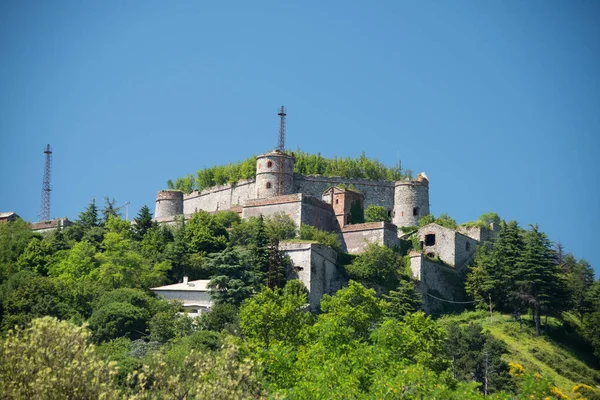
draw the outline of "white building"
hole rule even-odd
[[[203,313],[209,312],[213,304],[208,287],[209,280],[199,280],[189,281],[185,276],[183,282],[175,284],[152,288],[151,290],[155,293],[168,300],[177,300],[182,302],[185,311],[189,313],[189,316],[194,317],[199,316]]]

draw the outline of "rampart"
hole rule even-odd
[[[347,283],[343,273],[336,265],[337,257],[337,253],[333,250],[326,246],[314,243],[296,242],[284,242],[280,244],[280,248],[291,260],[293,265],[292,269],[288,274],[288,279],[298,279],[302,281],[309,291],[309,303],[312,310],[318,309],[321,299],[324,294],[333,294]]]
[[[298,227],[303,224],[308,224],[323,230],[331,231],[334,227],[334,221],[335,219],[332,206],[324,203],[319,200],[312,197],[298,193],[293,195],[280,196],[272,198],[251,200],[246,201],[242,210],[242,218],[246,219],[252,217],[257,217],[262,214],[265,217],[280,213],[286,214],[295,222]]]
[[[399,241],[396,226],[392,224],[383,222],[370,222],[372,223],[355,224],[346,226],[341,229],[341,233],[343,246],[343,250],[352,254],[361,254],[369,243],[375,243],[392,248],[398,245]]]
[[[395,187],[394,182],[383,180],[373,180],[353,178],[314,176],[307,176],[299,174],[294,174],[295,191],[318,198],[321,198],[324,191],[331,186],[350,185],[354,185],[354,190],[363,193],[365,197],[365,201],[364,206],[366,207],[372,204],[382,206],[391,211],[394,205],[394,191]]]
[[[254,179],[249,179],[240,181],[235,184],[229,184],[221,185],[205,189],[199,192],[195,191],[188,195],[185,195],[183,201],[183,210],[184,214],[191,214],[199,210],[203,210],[211,212],[227,210],[237,205],[241,205],[247,200],[256,199],[256,184]]]
[[[422,307],[425,312],[429,313],[438,314],[449,308],[453,307],[453,302],[459,302],[464,301],[464,292],[461,278],[458,272],[454,269],[445,265],[432,261],[422,254],[412,251],[410,255],[412,275],[418,282],[418,288],[422,296]]]

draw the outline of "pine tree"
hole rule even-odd
[[[119,213],[117,211],[118,209],[114,206],[116,205],[116,201],[113,197],[112,201],[109,197],[106,196],[104,200],[105,200],[105,205],[102,211],[103,217],[102,221],[102,225],[106,225],[106,224],[111,216],[114,217],[119,217]]]
[[[489,265],[488,272],[493,287],[490,292],[492,299],[501,310],[508,311],[516,311],[519,306],[519,302],[509,295],[514,292],[514,283],[515,271],[519,269],[522,263],[522,256],[525,245],[523,239],[523,232],[516,221],[511,221],[507,224],[503,222],[498,237],[493,246],[492,257],[494,265]]]
[[[136,218],[134,218],[135,224],[133,225],[133,229],[134,237],[139,241],[141,241],[148,230],[156,226],[156,222],[152,218],[152,214],[149,209],[145,204],[139,211]]]
[[[383,296],[388,303],[388,307],[386,311],[387,316],[398,319],[400,319],[407,314],[415,312],[420,309],[422,302],[421,295],[416,286],[416,282],[411,278],[407,276],[403,276],[400,280],[396,290],[391,290],[388,295]]]
[[[79,214],[79,218],[78,222],[85,228],[89,228],[93,227],[98,226],[98,209],[95,202],[95,199],[92,199],[92,201],[86,209],[86,210]]]
[[[514,275],[514,293],[517,299],[532,309],[536,330],[536,335],[540,335],[541,313],[543,307],[553,310],[559,306],[552,298],[561,292],[560,284],[559,267],[554,261],[555,257],[551,242],[544,233],[540,231],[537,225],[532,225],[530,230],[525,234],[525,246],[521,262],[517,264]]]

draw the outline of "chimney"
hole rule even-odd
[[[184,284],[188,284],[188,277],[186,276],[183,277],[183,282]]]

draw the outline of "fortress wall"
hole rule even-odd
[[[463,268],[474,260],[474,256],[477,244],[477,241],[472,238],[456,232],[455,237],[456,242],[455,257],[455,261],[454,266],[459,270]]]
[[[280,196],[267,199],[258,199],[246,201],[242,211],[242,218],[247,219],[251,217],[257,217],[261,215],[267,217],[279,213],[283,213],[289,216],[296,224],[299,227],[302,221],[302,194],[291,194],[293,195]]]
[[[307,176],[295,174],[294,179],[295,187],[295,191],[318,198],[322,198],[322,194],[329,186],[343,184],[348,185],[353,184],[356,191],[363,193],[365,196],[365,200],[364,204],[365,208],[372,204],[382,206],[392,211],[394,204],[394,182],[382,180],[376,181],[364,179],[357,179],[337,177]]]
[[[303,224],[311,225],[319,229],[327,231],[332,231],[337,226],[334,212],[332,206],[324,203],[320,200],[313,197],[305,196],[303,194],[302,199],[301,222]]]
[[[321,299],[324,294],[333,294],[347,283],[344,277],[336,265],[337,257],[337,253],[333,250],[323,245],[312,243],[286,242],[280,244],[280,249],[291,259],[293,266],[292,270],[288,274],[288,279],[298,279],[303,282],[309,292],[308,300],[312,311],[318,309]]]
[[[375,243],[380,245],[384,245],[388,247],[393,247],[397,245],[399,240],[397,234],[397,230],[395,226],[391,224],[383,222],[372,222],[374,223],[355,224],[346,226],[342,228],[342,240],[344,250],[352,254],[359,254],[363,252],[369,243]]]
[[[426,254],[432,254],[432,257],[438,256],[440,260],[452,266],[456,265],[456,256],[455,252],[456,248],[456,233],[454,230],[443,227],[436,224],[429,224],[419,230],[419,239],[422,243],[423,252]],[[435,235],[435,244],[428,246],[426,244],[426,235]]]
[[[233,185],[228,184],[212,187],[199,192],[196,191],[184,196],[184,214],[191,214],[197,210],[203,210],[211,212],[230,209],[233,206],[238,205],[249,199],[255,199],[256,195],[255,180],[242,180]]]
[[[419,253],[411,253],[411,269],[414,277],[419,281],[418,288],[422,295],[422,307],[425,312],[437,314],[452,306],[445,302],[439,301],[427,295],[430,294],[441,299],[453,301],[464,301],[464,294],[462,289],[462,281],[457,271],[444,265],[436,263]]]

